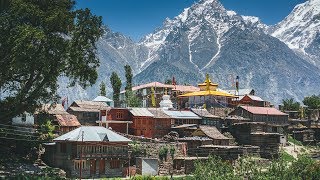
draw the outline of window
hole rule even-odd
[[[21,120],[22,122],[26,122],[26,114],[24,112],[21,116]]]
[[[60,143],[60,152],[62,153],[66,153],[66,144],[64,143]]]
[[[123,112],[116,112],[116,119],[122,119],[123,117]]]
[[[74,168],[75,170],[80,169],[81,162],[82,162],[82,167],[81,167],[83,170],[86,166],[85,160],[80,161],[74,161]]]
[[[111,160],[110,163],[110,168],[112,169],[116,169],[120,168],[120,160]]]

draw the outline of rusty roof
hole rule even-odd
[[[288,116],[288,114],[286,114],[280,111],[275,108],[269,107],[264,107],[248,106],[239,106],[243,109],[248,111],[253,114],[266,115],[275,115],[284,116]]]
[[[63,114],[61,115],[55,115],[56,119],[57,123],[58,121],[59,126],[75,127],[80,126],[81,126],[81,125],[78,120],[76,116],[69,114]]]
[[[215,139],[231,139],[229,138],[228,138],[222,134],[220,132],[216,127],[212,126],[208,126],[200,125],[199,127],[201,131],[205,134],[210,138]]]

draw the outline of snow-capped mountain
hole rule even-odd
[[[215,82],[217,82],[224,88],[230,88],[230,75],[234,76],[239,75],[241,79],[241,85],[243,88],[252,87],[265,99],[269,100],[274,103],[279,103],[283,98],[290,97],[300,100],[307,94],[317,93],[316,89],[319,75],[319,73],[316,68],[295,54],[287,45],[264,32],[269,28],[256,17],[240,16],[236,12],[226,10],[218,0],[202,0],[190,7],[185,9],[182,13],[171,20],[167,19],[164,23],[163,27],[150,34],[141,42],[149,48],[148,66],[143,67],[143,71],[135,77],[136,82],[147,82],[155,80],[162,81],[171,77],[175,76],[178,82],[183,82],[195,85],[204,80],[204,73],[209,73]]]
[[[280,103],[283,98],[294,98],[301,101],[305,95],[318,94],[318,85],[320,81],[320,74],[318,68],[304,59],[291,49],[296,41],[288,36],[285,27],[292,28],[288,24],[280,23],[274,27],[269,27],[261,22],[258,18],[249,16],[242,16],[231,10],[226,10],[218,0],[201,0],[185,10],[179,15],[172,19],[167,18],[161,27],[145,37],[138,43],[134,43],[131,39],[124,36],[119,33],[115,33],[106,27],[104,36],[98,42],[98,55],[100,59],[99,78],[94,86],[84,90],[79,87],[70,88],[66,87],[66,79],[61,80],[61,85],[59,91],[61,95],[71,94],[73,99],[92,99],[98,94],[100,81],[107,82],[108,92],[112,92],[109,80],[112,71],[117,71],[124,83],[124,64],[130,64],[135,76],[133,82],[137,84],[153,81],[164,81],[174,76],[179,83],[185,83],[195,85],[204,80],[205,73],[209,73],[213,81],[219,83],[221,88],[231,88],[231,77],[240,76],[240,88],[254,88],[259,96],[276,104]],[[305,52],[319,53],[319,33],[311,37],[315,40],[302,46]],[[317,30],[314,25],[299,26],[300,32],[305,32],[304,29],[310,29]],[[293,14],[303,12],[299,4]],[[288,39],[282,39],[275,34],[281,34]],[[316,3],[320,0],[313,0],[308,3]],[[302,15],[291,16],[297,19]],[[294,21],[287,19],[288,23]],[[293,45],[287,45],[289,41]],[[319,11],[315,9],[311,12]],[[299,39],[304,42],[304,38]]]
[[[315,65],[320,68],[320,0],[310,0],[300,4],[298,4],[286,18],[273,27],[270,28],[269,32],[273,36],[278,38],[282,41],[286,43],[290,48],[296,51],[303,56],[307,56],[307,60]]]

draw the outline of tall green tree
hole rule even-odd
[[[102,96],[106,96],[106,86],[104,82],[102,81],[100,84],[100,95]]]
[[[126,89],[126,98],[128,98],[128,92],[129,94],[131,90],[132,92],[132,76],[133,78],[132,70],[130,65],[125,65],[124,67],[125,71],[126,83],[125,91]]]
[[[298,111],[300,108],[300,103],[293,100],[295,99],[291,98],[289,99],[284,99],[282,100],[283,108],[282,110],[294,111]]]
[[[320,109],[320,96],[315,95],[311,95],[313,96],[305,97],[303,101],[304,105],[308,106],[309,109]]]
[[[57,82],[58,77],[62,75],[69,77],[71,81],[70,85],[74,85],[77,83],[84,87],[94,84],[97,78],[97,74],[96,69],[99,65],[99,61],[96,55],[96,42],[102,34],[102,18],[92,14],[89,9],[75,9],[75,0],[3,0],[1,1],[0,16],[0,91],[2,98],[0,98],[0,121],[8,121],[13,117],[26,111],[32,113],[42,103],[46,103],[50,101],[56,96]]]
[[[121,79],[119,77],[116,72],[112,72],[112,76],[111,74],[110,80],[113,90],[113,98],[115,107],[119,107],[120,105],[119,98],[121,86],[122,82],[121,84]]]

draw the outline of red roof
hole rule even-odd
[[[275,108],[268,107],[264,107],[248,106],[240,106],[241,108],[246,110],[253,114],[268,115],[288,115],[280,111]]]
[[[62,115],[55,115],[56,119],[58,122],[59,126],[75,127],[80,126],[81,126],[81,125],[77,119],[77,117],[73,115],[69,114],[64,114]]]

